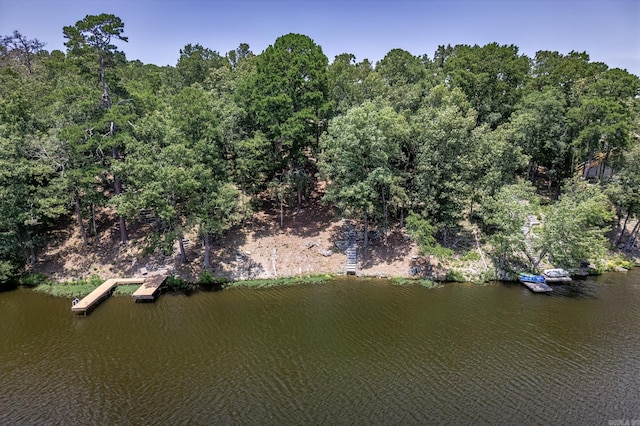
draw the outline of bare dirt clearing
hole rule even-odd
[[[336,244],[347,239],[345,234],[353,225],[349,222],[334,217],[328,208],[314,200],[298,213],[291,210],[285,213],[283,229],[279,225],[279,211],[268,207],[255,215],[245,226],[232,229],[212,245],[212,274],[235,280],[244,279],[284,277],[325,273],[344,274],[346,255]],[[176,244],[172,255],[167,256],[157,253],[142,255],[151,226],[137,220],[127,221],[131,241],[125,245],[120,244],[116,218],[113,210],[105,209],[97,216],[98,234],[89,247],[83,246],[77,224],[70,220],[54,231],[49,245],[45,247],[33,272],[45,273],[58,282],[98,275],[105,279],[116,276],[131,277],[163,270],[190,281],[197,281],[202,270],[203,248],[196,236],[188,236],[187,247],[188,264],[181,264]],[[392,229],[385,240],[382,236],[374,238],[365,251],[361,237],[358,242],[358,275],[386,277],[393,276],[409,276],[411,269],[418,260],[417,248],[400,229]]]

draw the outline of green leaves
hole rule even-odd
[[[578,267],[581,261],[592,261],[599,262],[604,256],[607,246],[606,232],[614,214],[605,195],[598,186],[587,184],[583,182],[575,182],[546,215],[541,235],[541,245],[548,254],[551,262],[556,266],[567,268]]]
[[[65,43],[71,54],[77,54],[89,48],[93,48],[102,53],[114,53],[118,47],[112,44],[112,39],[115,39],[127,42],[128,38],[122,35],[124,28],[124,24],[121,19],[111,14],[101,14],[99,15],[88,15],[82,20],[76,22],[75,27],[68,26],[63,29],[64,37],[69,40]]]
[[[372,216],[386,221],[388,209],[392,204],[404,199],[403,195],[402,172],[397,168],[402,166],[402,146],[409,134],[406,120],[389,106],[379,103],[365,102],[362,106],[351,109],[346,115],[334,118],[330,123],[328,133],[321,138],[321,146],[324,152],[318,165],[322,175],[329,180],[324,199],[333,203],[348,216],[364,215],[365,219]]]

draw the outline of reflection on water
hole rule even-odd
[[[69,301],[20,289],[0,294],[0,424],[78,423],[83,424],[406,424],[456,423],[593,424],[619,419],[640,419],[640,336],[638,332],[640,297],[640,270],[556,286],[551,294],[534,294],[519,284],[494,284],[486,286],[454,284],[435,289],[394,286],[385,281],[340,279],[328,285],[255,290],[236,289],[185,296],[163,295],[155,304],[136,304],[127,297],[111,297],[87,317],[71,315]]]

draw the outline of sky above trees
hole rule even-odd
[[[532,58],[537,50],[551,50],[566,54],[572,51],[586,51],[593,60],[640,75],[640,2],[636,0],[516,0],[459,0],[445,1],[409,0],[280,0],[274,1],[252,0],[223,1],[217,0],[0,0],[0,34],[10,34],[16,29],[29,38],[45,42],[47,50],[65,50],[62,29],[87,15],[111,13],[122,18],[129,43],[120,47],[130,59],[160,65],[175,65],[179,57],[179,52],[185,45],[198,43],[223,54],[246,42],[254,52],[260,53],[282,35],[293,32],[308,35],[321,47],[330,61],[339,53],[352,53],[360,60],[367,58],[374,62],[381,60],[392,48],[401,48],[415,55],[427,54],[431,58],[438,45],[475,44],[482,45],[493,42],[518,45],[521,53]]]

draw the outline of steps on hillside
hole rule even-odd
[[[348,246],[346,252],[347,259],[346,260],[346,271],[347,275],[356,275],[357,259],[357,252],[356,233],[354,229],[349,232]]]

